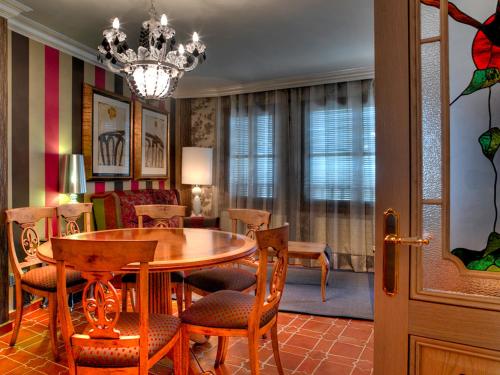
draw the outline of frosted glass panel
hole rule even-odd
[[[441,170],[442,165],[441,144],[441,106],[440,63],[440,42],[423,44],[421,50],[421,74],[422,96],[422,138],[423,186],[422,190],[424,199],[437,199],[441,198],[442,179]]]
[[[500,281],[496,279],[485,279],[473,277],[462,277],[458,276],[458,269],[456,264],[452,261],[443,259],[443,245],[441,229],[442,227],[442,210],[440,205],[424,205],[422,213],[423,225],[423,232],[432,236],[431,243],[420,251],[424,273],[423,282],[423,290],[434,291],[451,292],[455,293],[480,296],[491,296],[500,297]]]
[[[440,9],[421,4],[420,8],[421,14],[421,38],[424,39],[439,36],[440,34]]]

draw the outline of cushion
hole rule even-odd
[[[120,200],[121,211],[123,224],[124,228],[133,228],[138,226],[138,220],[137,216],[135,212],[135,205],[147,205],[154,204],[153,196],[150,190],[143,190],[139,191],[120,191],[116,192],[116,193]]]
[[[52,265],[32,269],[22,275],[22,282],[27,285],[34,288],[50,292],[54,292],[57,290],[56,267]],[[76,285],[85,283],[86,281],[81,277],[81,273],[67,268],[66,273],[66,279],[67,287],[71,287]]]
[[[170,273],[171,275],[171,282],[176,283],[182,283],[184,279],[184,275],[182,271],[175,271]],[[127,273],[129,274],[125,274],[122,278],[122,282],[127,283],[135,283],[137,274],[133,273]]]
[[[101,230],[121,228],[123,227],[121,216],[120,202],[118,196],[113,191],[108,193],[99,193],[91,195],[90,200],[93,204],[93,212],[96,230]]]
[[[193,304],[181,314],[181,319],[183,323],[208,327],[221,328],[244,329],[248,327],[248,318],[252,310],[255,300],[255,296],[249,294],[236,291],[225,290],[213,293],[202,298]],[[260,323],[262,327],[269,322],[275,315],[278,310],[272,309],[263,314]]]
[[[207,292],[214,292],[222,290],[226,290],[243,291],[250,287],[256,283],[256,278],[255,274],[243,269],[232,267],[218,267],[216,268],[202,270],[193,272],[185,278],[185,282],[197,288]]]
[[[78,365],[92,367],[126,367],[137,366],[139,359],[139,346],[127,348],[105,348],[83,347],[77,360]],[[149,321],[148,352],[149,359],[161,349],[170,342],[173,337],[178,331],[181,323],[179,319],[173,316],[164,314],[149,314]],[[120,331],[120,336],[131,335],[139,335],[139,313],[133,313],[121,312],[116,328]],[[84,330],[85,334],[90,328],[89,324]]]

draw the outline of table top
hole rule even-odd
[[[214,230],[190,228],[129,228],[80,233],[68,236],[64,238],[79,240],[115,241],[124,240],[157,240],[158,244],[156,249],[154,261],[149,264],[151,270],[162,271],[167,271],[193,269],[232,261],[246,257],[254,253],[256,249],[256,242],[243,235]],[[39,258],[48,263],[54,263],[50,241],[40,245],[37,251]],[[123,271],[138,271],[138,264],[131,264],[125,267]]]

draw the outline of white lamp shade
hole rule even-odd
[[[213,153],[211,148],[195,147],[183,147],[182,152],[182,184],[199,185],[212,185],[212,155]]]

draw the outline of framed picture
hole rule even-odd
[[[169,117],[168,113],[156,108],[134,101],[134,179],[169,179]]]
[[[131,161],[132,155],[132,145],[131,138],[132,130],[131,113],[132,109],[130,99],[101,90],[85,84],[83,95],[83,111],[82,138],[87,180],[122,179],[132,179]]]

